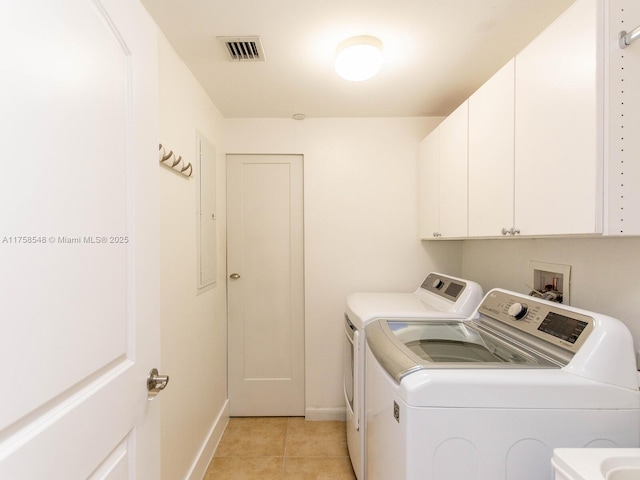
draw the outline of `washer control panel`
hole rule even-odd
[[[478,308],[478,312],[499,322],[505,324],[574,353],[578,351],[594,327],[594,318],[568,309],[556,304],[551,304],[532,297],[521,297],[501,291],[493,290],[487,294]]]
[[[508,312],[509,315],[516,320],[520,320],[526,317],[528,310],[528,305],[524,303],[516,302],[509,307]]]
[[[430,273],[422,283],[421,288],[430,292],[434,293],[452,301],[456,301],[466,287],[466,283],[457,279],[453,279],[443,275],[434,273]]]

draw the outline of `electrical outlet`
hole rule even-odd
[[[531,285],[532,290],[531,295],[565,304],[570,304],[570,278],[571,266],[535,261],[530,261],[531,277]]]

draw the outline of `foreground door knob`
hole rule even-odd
[[[147,378],[148,400],[150,401],[154,399],[160,391],[162,391],[167,385],[169,381],[169,376],[165,375],[159,375],[157,369],[153,368],[150,372]]]

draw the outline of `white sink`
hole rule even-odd
[[[634,456],[621,455],[623,456],[614,455],[602,461],[601,470],[606,480],[636,480],[640,479],[640,452]]]
[[[554,450],[552,462],[555,470],[556,480],[640,480],[640,448],[559,448]]]
[[[606,477],[607,480],[636,480],[640,479],[640,468],[623,468],[618,470],[612,471]]]

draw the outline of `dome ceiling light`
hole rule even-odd
[[[382,42],[375,37],[363,35],[352,37],[340,43],[336,50],[335,69],[339,76],[347,80],[356,82],[366,80],[373,77],[380,71],[383,62],[382,47]]]

